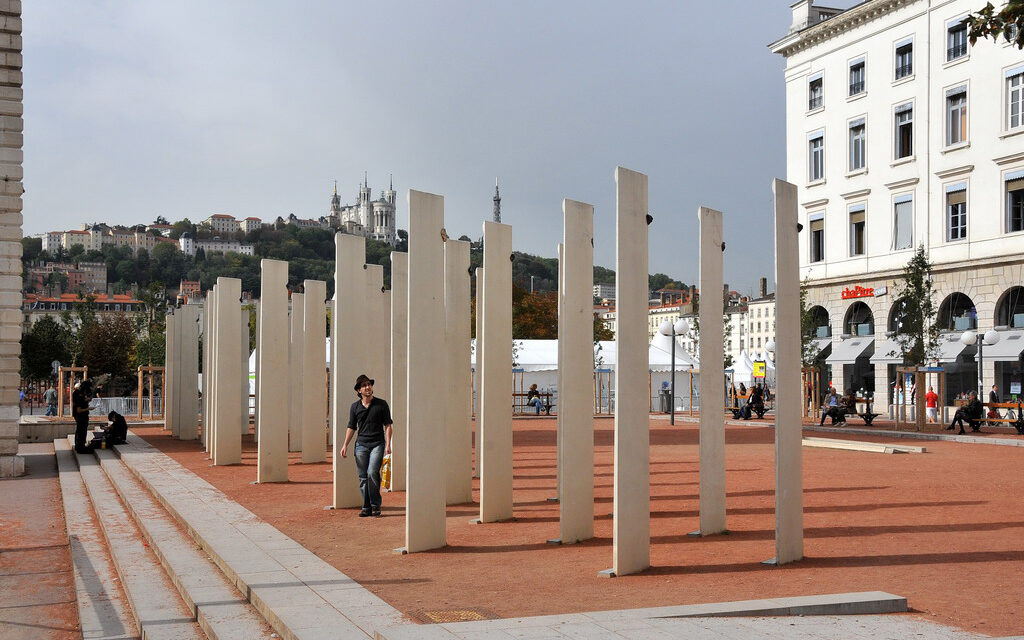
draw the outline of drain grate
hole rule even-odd
[[[425,610],[414,612],[413,616],[425,623],[432,624],[463,622],[497,619],[497,616],[490,612],[483,609],[473,608],[467,609]]]

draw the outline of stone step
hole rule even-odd
[[[193,612],[182,600],[120,501],[94,454],[75,454],[80,474],[107,542],[107,546],[136,621],[138,631],[143,640],[204,640],[206,637],[193,616]]]
[[[103,470],[184,601],[191,609],[201,628],[211,640],[256,640],[276,637],[268,624],[205,554],[201,552],[171,517],[138,482],[112,450],[99,450],[95,452]]]
[[[197,544],[248,599],[280,635],[287,639],[302,640],[316,638],[369,638],[378,629],[407,623],[401,613],[347,576],[312,553],[134,434],[129,433],[128,443],[114,448],[126,466],[189,534]]]
[[[70,551],[82,637],[92,640],[123,640],[140,638],[137,627],[115,569],[69,444],[65,438],[53,440],[54,445]]]

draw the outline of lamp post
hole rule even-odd
[[[680,318],[674,324],[669,320],[664,321],[659,328],[659,333],[666,336],[671,336],[672,340],[671,353],[671,367],[670,400],[670,424],[674,426],[675,384],[675,362],[676,336],[688,333],[689,329],[689,323],[684,319]]]
[[[992,328],[983,335],[975,331],[970,330],[966,331],[961,335],[960,340],[965,345],[977,345],[977,372],[978,394],[979,401],[984,397],[983,370],[983,346],[986,345],[992,346],[998,343],[1000,339],[999,333]]]

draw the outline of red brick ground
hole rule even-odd
[[[781,568],[760,563],[774,555],[774,475],[773,430],[756,424],[728,427],[726,433],[728,534],[696,539],[685,534],[698,528],[697,426],[689,422],[670,427],[664,417],[651,420],[652,568],[642,574],[607,580],[596,573],[611,566],[612,419],[596,419],[596,539],[574,546],[550,546],[544,541],[558,536],[558,506],[545,500],[556,494],[554,419],[515,420],[515,522],[471,526],[477,505],[459,505],[448,509],[448,548],[404,556],[391,552],[404,544],[404,493],[385,495],[384,519],[357,518],[355,510],[323,511],[330,494],[330,464],[292,465],[289,484],[255,485],[255,452],[251,436],[244,439],[243,465],[213,468],[196,442],[176,442],[158,428],[137,429],[141,435],[232,497],[404,612],[475,608],[503,617],[856,591],[879,590],[906,596],[912,609],[937,622],[991,635],[1023,634],[1024,509],[1024,448],[945,442],[898,441],[926,446],[929,453],[892,455],[804,448],[805,560]]]

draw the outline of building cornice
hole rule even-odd
[[[773,53],[778,53],[786,58],[822,43],[845,32],[883,17],[895,11],[921,0],[867,0],[867,1],[833,17],[801,30],[790,34],[769,45]]]

